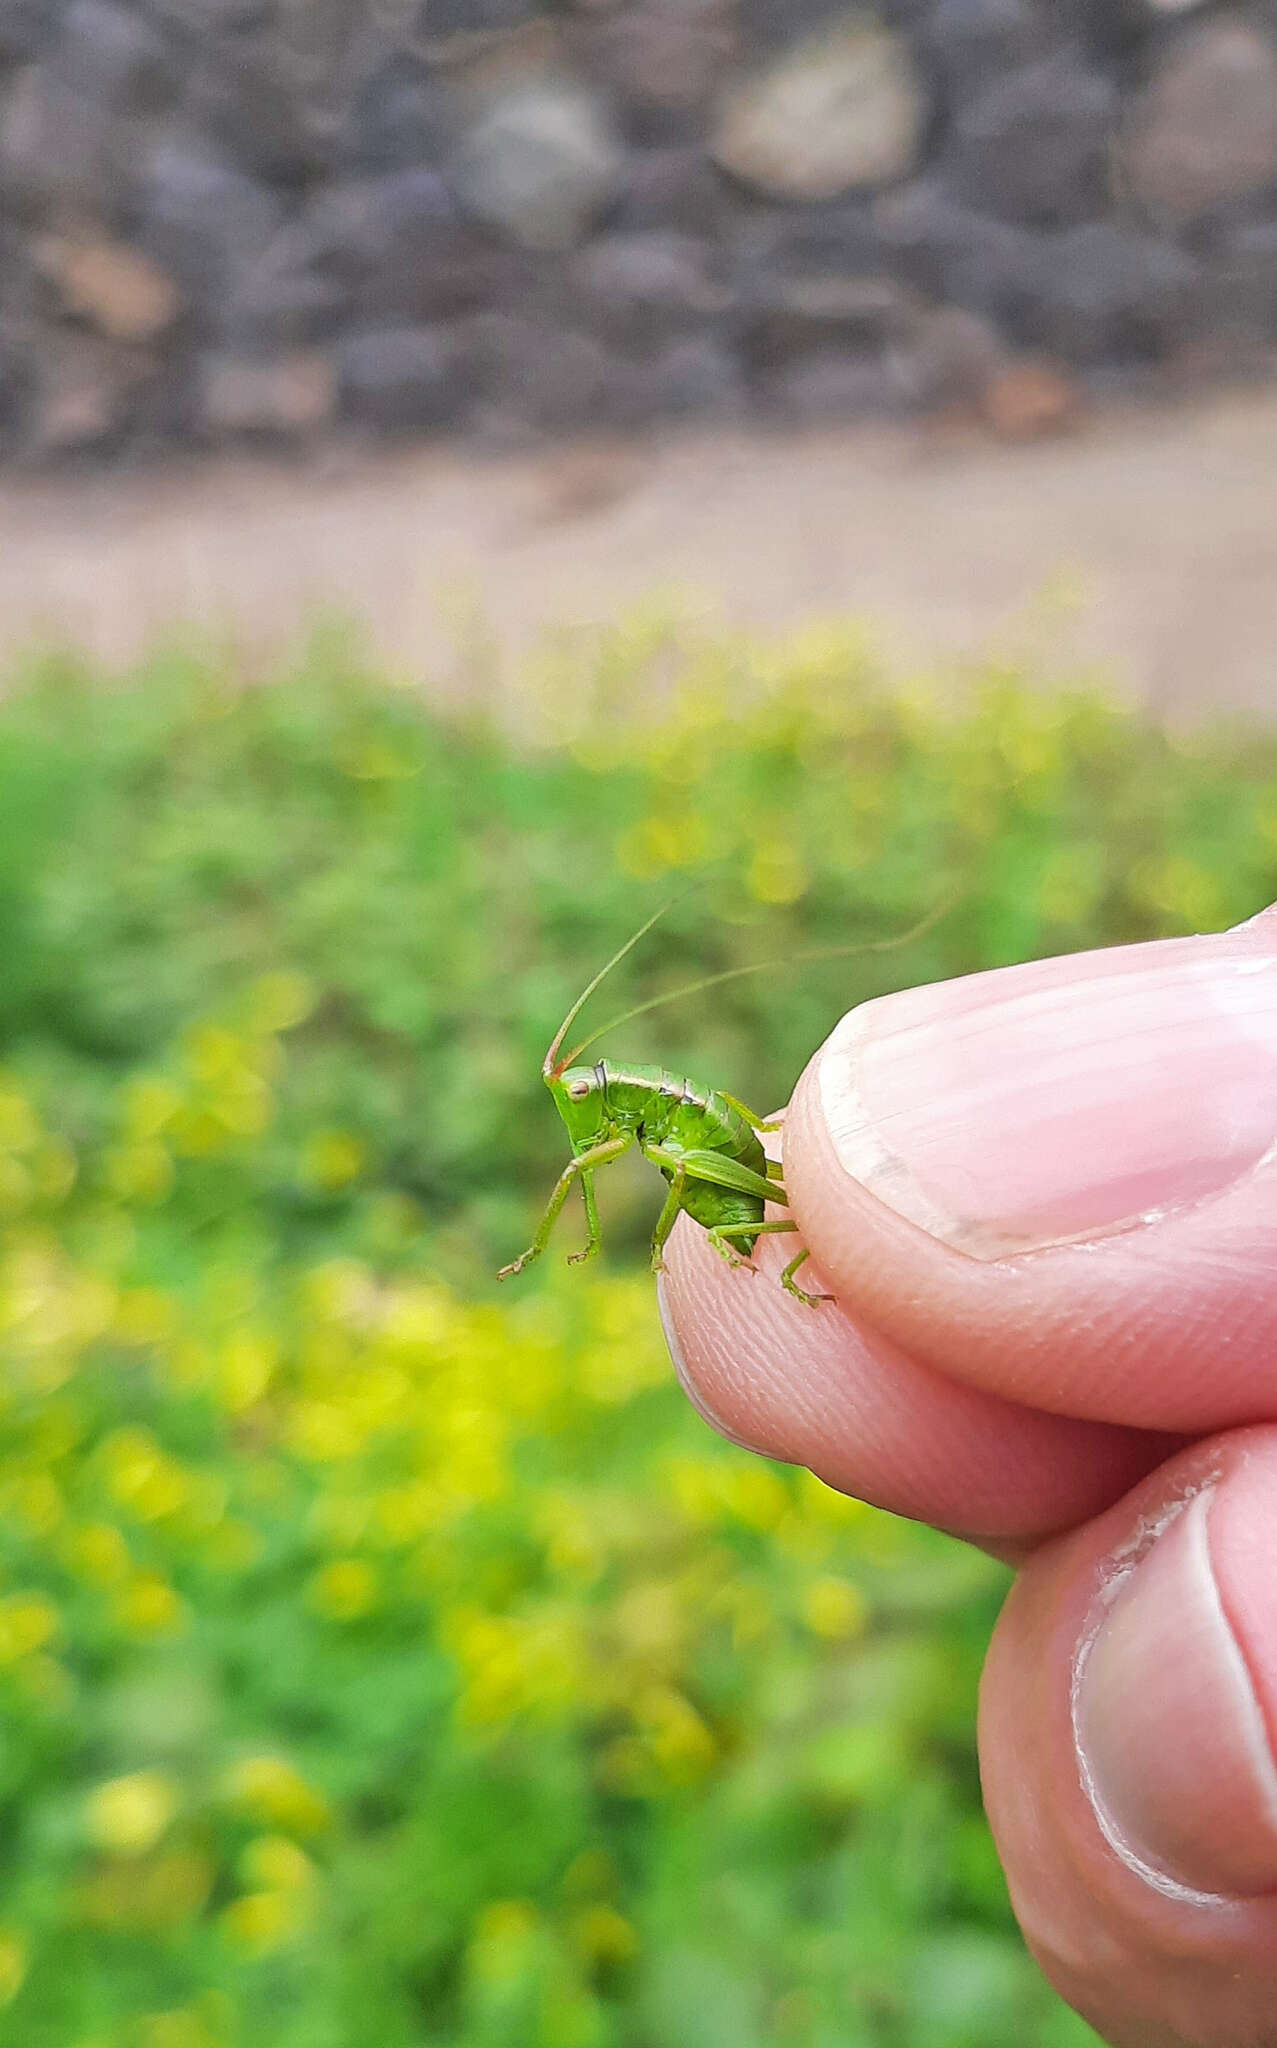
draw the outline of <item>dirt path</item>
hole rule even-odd
[[[690,608],[769,628],[836,612],[875,621],[891,657],[902,664],[1026,644],[1064,672],[1097,660],[1117,682],[1173,715],[1207,704],[1277,710],[1277,393],[1226,396],[1189,409],[1103,418],[1073,438],[1018,448],[876,426],[802,436],[686,435],[639,452],[606,446],[557,456],[487,459],[434,448],[297,469],[236,459],[178,473],[0,483],[0,658],[40,637],[86,645],[111,661],[125,661],[175,623],[229,632],[255,656],[291,639],[321,607],[360,614],[380,651],[445,696],[474,685],[456,654],[457,621],[479,610],[504,651],[517,652],[545,625],[597,621],[656,589],[680,596]]]

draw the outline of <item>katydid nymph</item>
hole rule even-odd
[[[533,1241],[498,1277],[516,1276],[541,1255],[574,1184],[580,1183],[587,1225],[586,1247],[568,1258],[573,1265],[596,1254],[602,1241],[594,1183],[598,1170],[617,1161],[635,1145],[662,1172],[668,1192],[650,1243],[652,1271],[662,1271],[664,1248],[681,1211],[704,1229],[715,1250],[732,1266],[747,1265],[760,1236],[794,1234],[799,1226],[791,1219],[767,1220],[766,1204],[789,1207],[780,1165],[768,1159],[760,1137],[781,1128],[781,1119],[762,1119],[734,1096],[656,1066],[614,1064],[601,1058],[595,1065],[579,1065],[582,1054],[613,1029],[668,1003],[739,977],[793,962],[769,962],[725,971],[635,1007],[564,1052],[574,1022],[600,985],[672,906],[667,904],[645,923],[611,958],[572,1005],[546,1052],[541,1073],[570,1136],[573,1156],[556,1184]],[[799,956],[809,961],[893,949],[919,936],[944,912],[935,910],[911,930],[893,939]],[[795,1278],[810,1254],[804,1248],[783,1268],[780,1284],[792,1297],[813,1308],[834,1297],[804,1291]]]

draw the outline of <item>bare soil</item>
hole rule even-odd
[[[1277,391],[1226,394],[1188,407],[1099,415],[1065,438],[1010,447],[969,431],[870,426],[788,435],[695,432],[636,448],[618,444],[496,458],[425,446],[376,458],[342,451],[296,465],[237,457],[166,472],[9,479],[0,484],[0,660],[38,641],[81,646],[112,663],[127,663],[172,629],[225,635],[254,661],[296,641],[319,612],[357,616],[378,653],[446,700],[463,692],[517,690],[518,657],[544,628],[601,623],[629,603],[662,592],[692,612],[772,630],[821,616],[854,614],[874,623],[890,660],[903,670],[1026,650],[1050,674],[1098,665],[1115,686],[1174,718],[1217,706],[1277,713]],[[498,659],[475,665],[472,629],[480,619]]]

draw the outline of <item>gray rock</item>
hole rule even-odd
[[[106,106],[85,99],[42,65],[21,69],[0,93],[0,202],[28,214],[71,213],[99,214],[114,205],[123,188],[125,169],[121,144]]]
[[[523,84],[501,95],[470,129],[451,163],[451,180],[465,208],[475,218],[526,248],[549,251],[569,249],[578,243],[620,190],[624,161],[623,149],[602,106],[588,93],[569,80],[548,78]]]
[[[344,165],[351,170],[375,173],[413,169],[440,161],[454,137],[457,121],[455,104],[444,81],[407,54],[397,51],[377,63],[356,89],[344,135]]]
[[[1167,47],[1147,85],[1127,114],[1121,146],[1121,181],[1152,220],[1186,224],[1277,180],[1277,44],[1242,19],[1224,16],[1193,30]]]
[[[41,55],[52,40],[63,15],[65,0],[5,0],[0,9],[0,65],[27,62]]]
[[[161,138],[146,159],[137,194],[138,245],[177,280],[194,306],[214,306],[229,290],[236,269],[259,259],[282,224],[283,202],[262,184],[216,157],[198,138],[177,134]]]
[[[458,340],[480,400],[480,415],[486,435],[494,439],[520,438],[526,431],[547,432],[571,430],[607,419],[615,375],[615,361],[599,339],[544,319],[536,319],[520,313],[496,312],[480,314],[462,325]]]
[[[956,112],[942,166],[957,198],[1008,221],[1056,227],[1092,218],[1103,210],[1107,201],[1108,155],[1118,104],[1117,86],[1075,52],[1061,53],[997,80]]]
[[[947,306],[920,312],[907,335],[890,351],[890,363],[903,399],[911,406],[923,410],[979,407],[997,374],[1007,365],[1007,350],[994,325],[982,316],[959,307]]]
[[[709,101],[736,49],[737,40],[732,24],[717,10],[682,9],[668,4],[639,4],[596,22],[581,38],[582,57],[591,75],[623,111],[627,135],[644,146],[693,139],[700,134]]]
[[[235,265],[225,293],[213,310],[212,326],[231,352],[251,356],[310,343],[333,335],[349,311],[353,294],[344,282],[310,263],[307,250],[294,231],[286,227],[257,258]]]
[[[383,262],[411,265],[431,256],[441,241],[453,236],[461,225],[458,207],[445,181],[435,170],[416,168],[381,176],[340,179],[320,187],[287,230],[302,260],[354,282]]]
[[[336,151],[336,119],[321,94],[308,92],[306,66],[269,34],[210,40],[199,45],[188,66],[183,109],[188,124],[227,159],[271,185],[301,185],[328,168]]]
[[[813,209],[751,207],[736,223],[732,240],[736,269],[745,295],[770,288],[771,280],[789,273],[802,278],[818,272],[836,277],[880,268],[880,249],[876,225],[876,204],[871,198],[857,197]]]
[[[1203,295],[1204,308],[1211,320],[1221,327],[1267,340],[1277,338],[1277,219],[1269,218],[1234,224],[1209,259]]]
[[[15,351],[0,343],[0,449],[7,451],[11,438],[10,430],[20,417],[26,386],[25,368]]]
[[[499,299],[514,300],[531,288],[532,257],[500,244],[462,219],[452,194],[437,172],[418,168],[381,177],[344,180],[323,188],[295,223],[286,230],[275,264],[332,284],[360,311],[365,325],[419,325],[475,310]]]
[[[762,401],[790,423],[801,426],[837,420],[889,415],[900,410],[909,397],[890,358],[829,350],[793,361],[765,379],[759,388]]]
[[[929,298],[982,314],[1008,335],[1023,337],[1031,332],[1033,312],[1041,290],[1046,244],[1043,236],[1026,228],[990,218],[954,201],[936,179],[926,178],[879,199],[874,208],[874,224],[883,257]]]
[[[198,383],[198,420],[204,430],[216,438],[248,436],[297,437],[315,433],[333,418],[337,400],[337,378],[329,359],[318,351],[299,351],[274,360],[223,354],[208,354],[200,364]]]
[[[374,183],[368,191],[370,233],[366,237],[357,290],[358,300],[370,318],[428,323],[482,306],[505,287],[513,294],[520,288],[519,256],[497,246],[462,220],[455,200],[440,175],[422,168],[395,173]]]
[[[968,98],[995,78],[1045,55],[1051,36],[1042,11],[1030,0],[936,0],[920,31],[919,44],[930,66],[943,82],[949,102]]]
[[[721,419],[739,414],[745,405],[745,387],[740,365],[733,351],[722,341],[706,335],[686,336],[643,358],[614,364],[609,383],[607,406],[610,422],[629,431],[665,420],[695,416]]]
[[[120,348],[99,339],[53,328],[40,337],[26,422],[27,449],[38,461],[76,455],[123,438],[133,420],[140,390],[155,368],[149,356]]]
[[[1169,353],[1198,319],[1199,271],[1193,259],[1176,247],[1113,222],[1095,222],[1049,238],[1032,323],[1034,341],[1073,362],[1161,358]]]
[[[253,30],[264,26],[272,12],[271,0],[148,0],[150,12],[162,20],[200,37]]]
[[[456,346],[447,331],[434,327],[371,328],[345,337],[338,352],[340,388],[344,410],[356,421],[383,431],[440,426],[459,423],[462,390]]]
[[[412,22],[411,39],[413,45],[438,61],[451,62],[521,29],[543,12],[537,0],[419,0]]]
[[[127,116],[155,112],[173,101],[179,86],[174,53],[164,38],[134,9],[117,0],[73,0],[50,58],[51,69],[60,82],[90,102]]]
[[[610,217],[618,229],[639,231],[660,228],[696,235],[717,236],[725,231],[729,207],[728,192],[722,177],[709,162],[700,146],[652,148],[636,152],[625,166],[621,190]]]
[[[752,362],[776,364],[805,353],[823,356],[876,355],[911,331],[920,311],[919,297],[905,285],[878,273],[839,274],[818,270],[804,272],[790,269],[767,280],[752,302],[746,327],[746,345]]]
[[[737,0],[736,11],[744,37],[751,47],[761,45],[773,48],[782,48],[825,27],[832,21],[846,15],[846,0]]]
[[[795,43],[763,67],[738,79],[725,93],[712,140],[712,156],[726,172],[757,191],[788,200],[821,200],[860,187],[883,186],[907,175],[919,161],[927,119],[927,99],[907,41],[868,18],[853,13]]]
[[[596,239],[572,261],[567,278],[568,294],[577,314],[616,343],[633,351],[673,334],[715,322],[733,303],[714,250],[694,238],[655,231],[646,233],[614,234]]]

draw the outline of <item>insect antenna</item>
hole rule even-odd
[[[575,1053],[559,1059],[560,1049],[572,1025],[588,1001],[606,978],[660,920],[693,890],[689,888],[668,900],[626,941],[595,976],[569,1010],[546,1053],[543,1063],[543,1076],[548,1079],[556,1077],[574,1062]],[[692,889],[701,885],[693,884]]]
[[[600,1026],[560,1061],[559,1072],[574,1064],[586,1050],[611,1031],[668,1004],[738,979],[788,966],[897,950],[920,938],[942,920],[961,900],[961,894],[946,898],[909,929],[890,938],[851,945],[817,949],[776,960],[753,963],[716,973],[641,1003]],[[568,1016],[553,1048],[554,1053],[588,996],[615,962],[606,967]],[[671,906],[666,905],[616,957],[618,961]]]

